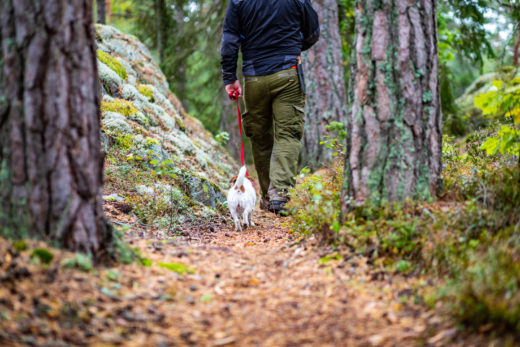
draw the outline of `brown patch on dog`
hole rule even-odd
[[[245,192],[245,189],[243,185],[241,186],[240,187],[241,192]]]
[[[237,176],[232,177],[229,181],[229,183],[235,184],[234,183],[236,182],[237,178]]]

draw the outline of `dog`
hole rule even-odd
[[[249,227],[255,225],[253,222],[253,212],[257,198],[256,192],[251,178],[246,177],[246,173],[247,171],[246,166],[242,166],[239,172],[238,176],[234,176],[229,182],[233,184],[228,192],[227,197],[227,204],[235,224],[235,231],[242,231],[242,223]]]

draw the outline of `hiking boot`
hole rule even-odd
[[[288,212],[286,208],[286,201],[281,201],[275,200],[277,201],[272,201],[269,206],[269,211],[281,216],[288,216]]]
[[[263,210],[268,211],[270,206],[270,202],[269,199],[267,199],[261,198],[260,203],[260,209]]]

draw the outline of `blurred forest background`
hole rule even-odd
[[[106,4],[105,21],[126,33],[135,35],[148,46],[168,78],[172,90],[182,101],[188,113],[200,119],[215,136],[222,131],[231,131],[227,127],[230,121],[226,117],[235,117],[234,110],[223,90],[220,70],[220,44],[223,21],[227,5],[226,1],[138,0],[102,0]],[[519,46],[517,31],[520,9],[514,2],[501,1],[445,0],[438,3],[438,37],[440,68],[440,81],[442,96],[442,109],[444,117],[444,133],[451,135],[462,136],[486,122],[482,117],[472,117],[454,103],[479,76],[503,71],[504,67],[515,65]],[[348,81],[348,64],[354,38],[354,0],[338,0],[337,5],[345,81]]]

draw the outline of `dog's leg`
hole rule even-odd
[[[244,211],[242,215],[243,223],[248,227],[250,226],[248,216],[248,212],[246,211]]]
[[[253,210],[251,210],[251,213],[250,211],[248,216],[249,218],[249,225],[251,226],[255,226],[255,224],[253,222]]]
[[[235,225],[235,231],[242,231],[241,222],[239,219],[238,215],[237,215],[236,211],[231,211],[231,214],[233,218]]]
[[[235,229],[235,231],[242,231],[242,227],[240,219],[238,217],[234,217]]]

